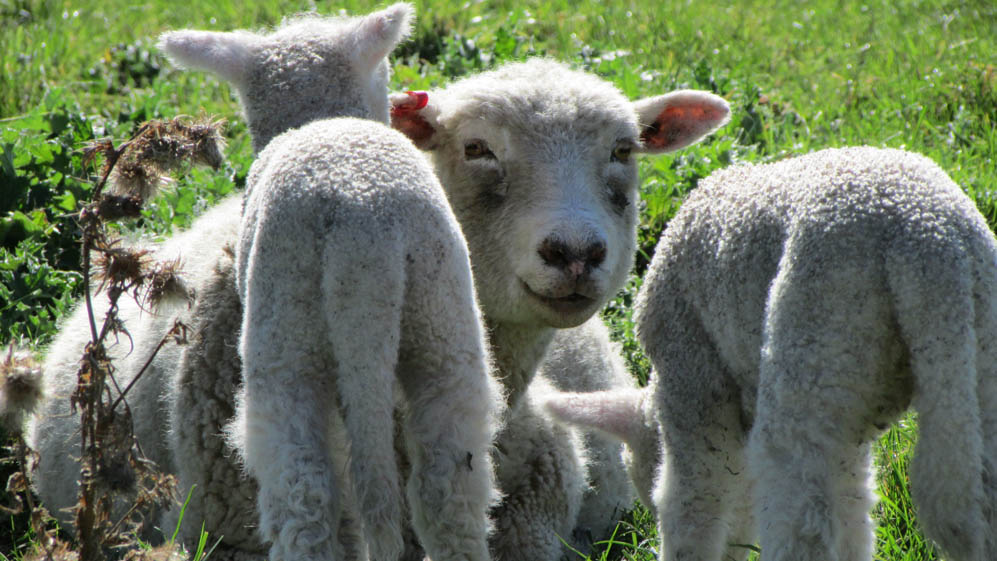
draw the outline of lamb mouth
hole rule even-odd
[[[544,296],[532,290],[526,282],[522,282],[525,291],[533,298],[539,301],[547,307],[557,312],[564,314],[569,314],[581,312],[591,307],[594,303],[595,299],[577,292],[561,297],[550,297]]]

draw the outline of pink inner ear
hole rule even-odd
[[[642,143],[649,148],[659,150],[668,150],[687,145],[690,141],[690,137],[697,138],[702,135],[725,117],[726,113],[720,108],[705,104],[686,104],[666,107],[651,124],[644,128],[640,136]]]

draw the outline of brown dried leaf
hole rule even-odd
[[[23,472],[19,471],[12,474],[8,479],[6,489],[8,493],[20,493],[29,490],[30,484],[28,479]]]
[[[105,166],[113,159],[112,156],[115,150],[112,142],[107,139],[93,141],[85,146],[82,152],[82,163],[83,167],[87,166],[95,159],[97,154],[102,154],[105,159]]]

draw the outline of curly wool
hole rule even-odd
[[[747,550],[729,544],[760,543],[766,559],[872,559],[873,547],[870,443],[910,406],[918,412],[919,440],[911,466],[912,492],[922,529],[955,561],[980,561],[997,557],[997,486],[991,476],[997,463],[997,315],[997,241],[973,203],[936,164],[920,155],[897,150],[857,147],[826,150],[772,164],[736,166],[713,173],[692,193],[661,238],[637,302],[638,335],[655,367],[651,387],[638,400],[603,394],[601,411],[581,402],[551,401],[550,408],[565,418],[643,440],[660,432],[660,457],[631,466],[635,481],[649,482],[659,520],[663,559],[745,557]],[[617,421],[628,412],[643,421],[628,427]]]

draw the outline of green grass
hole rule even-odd
[[[605,76],[633,98],[684,88],[710,89],[732,102],[733,120],[707,142],[672,156],[643,159],[641,253],[633,279],[604,315],[623,344],[635,376],[646,380],[647,363],[633,339],[630,305],[659,233],[697,181],[719,167],[742,161],[768,161],[825,147],[862,144],[907,148],[931,156],[966,190],[992,225],[997,224],[997,122],[997,6],[990,0],[749,1],[743,2],[573,1],[416,2],[419,19],[413,38],[396,53],[394,88],[428,90],[450,79],[513,58],[539,54],[557,57]],[[368,11],[379,4],[354,0],[340,4],[280,0],[195,2],[109,0],[85,3],[59,0],[0,0],[0,340],[22,338],[33,346],[45,344],[78,288],[76,228],[68,214],[91,190],[77,150],[94,137],[125,138],[135,123],[151,118],[206,113],[230,119],[227,167],[217,173],[199,171],[186,178],[146,213],[137,227],[160,235],[190,222],[191,216],[243,184],[252,156],[235,100],[227,86],[204,74],[175,71],[154,49],[154,37],[162,31],[185,26],[223,30],[271,26],[283,16],[315,6],[323,13]],[[878,559],[893,561],[936,558],[917,531],[907,487],[907,467],[916,421],[910,417],[884,437],[877,449],[878,481],[884,499],[877,510]],[[653,559],[654,523],[646,511],[638,510],[615,540],[627,544],[592,558]],[[0,531],[0,550],[10,552],[23,531],[14,520]]]

